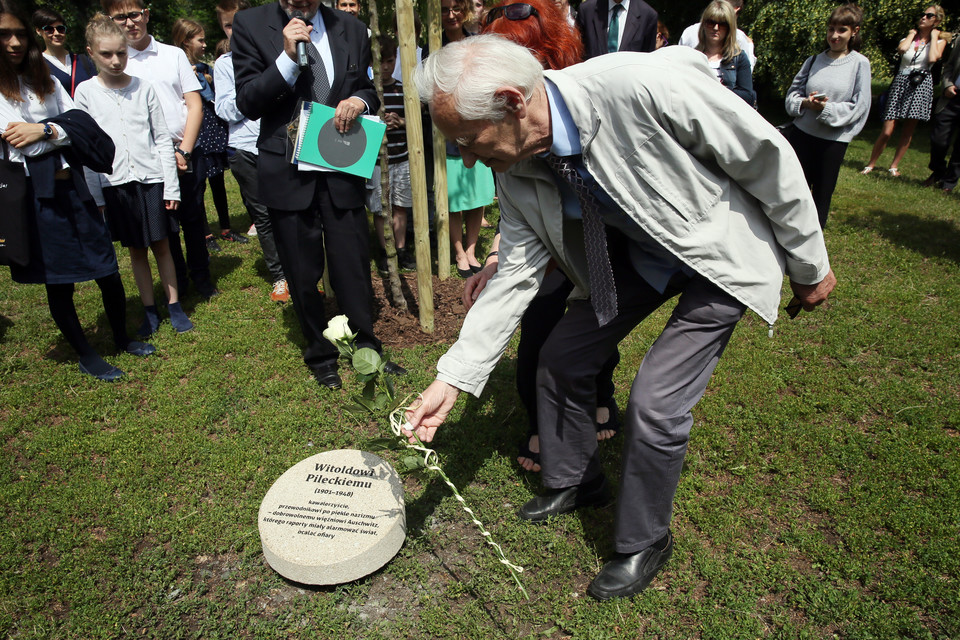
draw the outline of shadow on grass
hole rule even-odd
[[[241,256],[235,255],[227,255],[221,254],[215,254],[211,257],[210,266],[211,278],[213,282],[214,286],[228,275],[242,266],[243,260]],[[195,290],[192,286],[191,292]]]
[[[288,343],[298,350],[301,356],[308,345],[303,335],[297,315],[292,301],[282,304],[280,321],[286,332],[286,338]]]
[[[912,214],[893,213],[873,208],[866,215],[845,218],[841,224],[849,227],[863,230],[878,234],[893,243],[929,258],[946,258],[960,265],[960,230],[956,222],[931,219]],[[956,207],[956,201],[952,199],[944,199],[944,207]]]
[[[0,343],[4,340],[8,329],[13,326],[14,322],[4,315],[0,314]]]

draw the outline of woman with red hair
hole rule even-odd
[[[571,27],[559,6],[552,0],[506,1],[489,9],[483,19],[481,33],[501,35],[530,49],[546,69],[558,69],[581,62],[583,55],[583,45],[577,31]],[[540,350],[553,329],[565,313],[567,297],[573,289],[573,283],[560,271],[555,269],[544,277],[539,293],[521,319],[521,335],[517,356],[517,389],[528,416],[528,435],[519,448],[518,463],[526,470],[540,472],[536,398],[536,377]],[[619,361],[619,354],[615,349],[597,377],[597,440],[612,438],[619,430],[618,408],[614,399],[613,371]],[[500,236],[497,232],[482,270],[467,281],[463,298],[468,310],[487,282],[497,271]]]
[[[501,35],[530,49],[546,69],[559,69],[581,62],[583,58],[583,45],[578,32],[570,26],[558,5],[552,0],[505,1],[493,7],[485,14],[481,33]]]

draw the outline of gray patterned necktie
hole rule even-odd
[[[600,326],[604,326],[617,316],[617,296],[613,273],[607,248],[605,227],[600,212],[600,205],[569,158],[555,155],[551,153],[546,156],[547,163],[554,172],[573,188],[581,205],[585,244],[591,291],[591,300]]]
[[[309,66],[300,74],[304,77],[302,88],[309,94],[303,96],[304,99],[313,101],[324,105],[330,93],[330,85],[324,64],[319,52],[314,44],[311,41],[306,47]]]

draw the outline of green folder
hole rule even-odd
[[[297,162],[324,167],[368,179],[372,176],[387,126],[377,118],[359,117],[349,131],[343,134],[336,130],[333,119],[336,109],[326,105],[312,102],[304,104],[304,111],[301,123],[306,119],[306,126],[302,135],[298,141],[297,151],[295,155]]]

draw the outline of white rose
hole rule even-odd
[[[348,323],[348,318],[344,315],[339,315],[329,320],[327,329],[323,331],[322,336],[334,344],[342,343],[350,343],[355,339],[356,334],[351,332]]]

